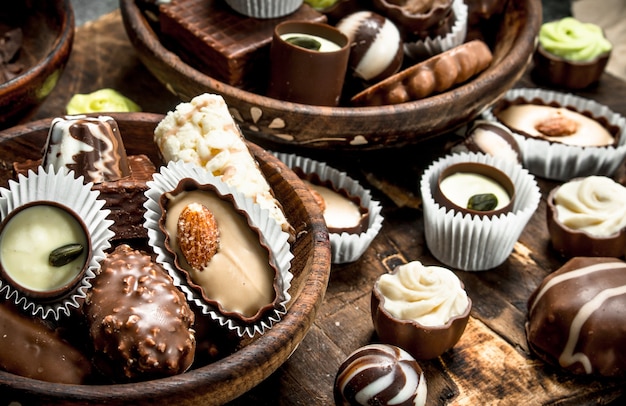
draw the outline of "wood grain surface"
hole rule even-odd
[[[332,388],[336,370],[347,354],[363,345],[376,341],[369,310],[371,288],[376,278],[401,263],[416,260],[429,264],[437,264],[425,245],[422,214],[419,208],[419,178],[426,165],[446,152],[445,148],[459,138],[451,134],[415,146],[378,151],[351,153],[290,148],[282,149],[320,159],[362,181],[382,203],[385,220],[381,232],[361,259],[355,263],[333,267],[325,299],[312,328],[289,360],[261,384],[230,404],[235,405],[332,405]],[[565,262],[551,249],[545,221],[545,195],[556,183],[538,179],[544,197],[508,260],[496,269],[483,272],[467,272],[457,271],[474,303],[471,320],[461,340],[452,350],[435,360],[421,363],[426,373],[429,405],[526,404],[580,405],[607,404],[624,394],[623,382],[574,377],[546,365],[529,353],[524,332],[527,298],[544,277]],[[163,113],[174,107],[178,101],[152,77],[137,59],[123,29],[119,12],[114,12],[78,29],[74,49],[68,67],[56,89],[39,111],[37,117],[64,115],[64,106],[72,94],[91,91],[104,87],[114,87],[137,102],[147,111]],[[578,94],[606,104],[621,115],[626,115],[626,83],[606,74],[597,87]],[[534,87],[528,72],[516,86]]]

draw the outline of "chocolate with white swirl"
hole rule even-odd
[[[362,347],[351,353],[340,366],[335,378],[334,391],[334,397],[336,406],[367,405],[377,405],[420,406],[426,403],[427,388],[426,381],[422,370],[418,363],[410,354],[398,347],[384,344],[371,344]]]
[[[626,377],[626,331],[623,327],[626,304],[626,262],[616,258],[604,257],[577,257],[570,260],[563,266],[546,277],[529,298],[528,305],[528,320],[526,324],[526,333],[530,347],[540,358],[575,374],[590,374],[609,377]]]
[[[92,117],[77,115],[54,119],[51,124],[43,158],[44,169],[51,165],[57,170],[63,167],[74,171],[77,175],[84,175],[86,182],[100,183],[107,181],[115,181],[130,175],[130,170],[124,146],[117,123],[113,118],[106,116]]]
[[[348,65],[356,77],[374,83],[390,76],[398,72],[402,64],[404,56],[403,42],[397,26],[390,20],[379,14],[368,11],[358,11],[342,18],[337,24],[336,28],[348,37],[352,43]]]

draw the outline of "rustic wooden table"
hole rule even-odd
[[[380,233],[363,257],[355,263],[333,267],[325,300],[309,333],[290,359],[267,380],[235,401],[231,405],[291,405],[332,404],[332,388],[337,368],[347,354],[361,346],[376,340],[370,316],[370,292],[375,279],[398,264],[414,260],[436,265],[424,242],[422,214],[419,208],[418,184],[421,173],[430,162],[445,153],[445,147],[457,137],[450,135],[421,145],[391,150],[339,154],[331,151],[294,151],[329,163],[363,182],[383,204],[385,221]],[[452,350],[435,360],[421,363],[426,372],[429,405],[526,404],[606,404],[624,395],[623,382],[576,378],[547,366],[529,353],[524,332],[527,298],[545,276],[565,262],[552,251],[545,222],[545,198],[517,243],[509,259],[496,269],[476,273],[457,271],[474,303],[471,320],[461,340]],[[55,90],[32,119],[64,115],[66,102],[74,93],[86,93],[105,87],[115,88],[140,104],[145,111],[165,113],[179,103],[141,64],[125,34],[119,12],[115,11],[78,28],[73,51],[67,68]],[[626,115],[626,84],[606,74],[597,88],[579,94],[605,104],[620,114]],[[544,197],[556,183],[538,179]],[[533,83],[527,74],[517,86],[532,87]]]

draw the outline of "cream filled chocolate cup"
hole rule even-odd
[[[10,212],[0,225],[0,271],[3,278],[23,294],[32,298],[45,301],[58,299],[70,293],[84,276],[92,253],[89,232],[83,220],[70,208],[52,201],[35,201],[26,204]]]
[[[336,28],[326,24],[302,21],[287,21],[277,25],[274,31],[270,51],[270,63],[271,67],[270,80],[267,95],[273,98],[298,103],[325,106],[335,106],[339,104],[342,92],[350,54],[350,43],[348,38]]]
[[[379,276],[372,290],[371,301],[371,313],[374,326],[380,341],[389,344],[395,345],[405,350],[418,360],[423,360],[435,358],[452,348],[458,341],[466,328],[472,305],[471,299],[467,295],[461,282],[449,269],[436,266],[424,266],[419,260],[398,266],[392,273]]]
[[[552,247],[564,257],[586,256],[591,257],[623,257],[626,252],[626,188],[608,177],[592,176],[584,178],[577,178],[552,189],[547,198],[546,213],[547,221]]]
[[[433,196],[436,202],[443,206],[465,214],[481,216],[496,216],[511,211],[515,198],[515,186],[511,180],[505,173],[493,166],[475,162],[461,162],[446,167],[439,176],[436,187],[433,192]]]
[[[539,204],[541,196],[538,186],[533,176],[519,164],[510,160],[503,159],[480,153],[455,153],[441,158],[430,165],[425,171],[420,181],[420,189],[422,198],[424,217],[424,229],[426,244],[432,255],[442,263],[452,268],[469,271],[479,271],[492,269],[500,265],[507,259],[520,235]],[[467,162],[479,163],[497,168],[509,177],[515,186],[515,193],[512,209],[498,215],[472,215],[442,204],[435,199],[439,179],[442,172],[452,165]]]
[[[33,317],[57,320],[63,315],[70,316],[70,308],[79,309],[104,258],[114,232],[110,229],[113,221],[108,218],[111,210],[103,209],[105,201],[98,199],[99,193],[91,189],[91,183],[84,183],[82,175],[75,179],[74,173],[63,168],[56,172],[50,167],[48,173],[40,165],[35,172],[30,170],[26,176],[19,174],[16,181],[10,180],[7,188],[0,188],[0,217],[4,219],[0,239],[0,261],[3,267],[0,282],[0,300],[5,299],[12,302],[23,311]]]

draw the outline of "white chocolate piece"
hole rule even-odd
[[[249,227],[244,216],[236,212],[233,205],[210,192],[192,191],[181,193],[174,197],[168,206],[165,226],[170,237],[170,244],[196,284],[202,287],[205,296],[220,303],[224,310],[239,313],[247,317],[254,316],[260,308],[272,303],[275,297],[274,282],[275,272],[269,264],[269,255],[267,250],[261,246],[258,235]],[[204,269],[198,272],[186,263],[177,243],[177,221],[183,209],[191,202],[199,202],[209,209],[215,217],[218,226],[220,238],[220,248]]]
[[[448,269],[436,266],[424,266],[420,261],[413,261],[406,264],[398,266],[393,274],[383,274],[377,283],[379,290],[384,297],[384,308],[393,316],[399,319],[416,321],[424,326],[443,326],[452,318],[463,314],[467,309],[469,302],[467,295],[458,277]]]
[[[316,191],[323,199],[325,203],[325,208],[323,214],[325,222],[329,228],[340,229],[356,227],[360,223],[362,215],[359,206],[349,199],[333,190],[304,180],[306,185]]]
[[[619,232],[626,226],[626,188],[610,178],[602,176],[590,176],[585,178],[570,181],[560,186],[554,198],[558,221],[570,229],[585,231],[593,235],[603,237],[609,236]]]
[[[565,108],[528,104],[522,105],[513,105],[507,108],[498,114],[498,119],[506,125],[514,130],[521,131],[531,136],[540,138],[559,143],[578,146],[603,146],[612,145],[615,141],[609,131],[598,122],[581,114]],[[577,131],[570,135],[556,136],[548,136],[539,132],[536,128],[537,124],[555,117],[564,117],[578,123],[578,127]]]
[[[503,186],[491,178],[480,174],[472,173],[458,172],[443,179],[440,184],[441,191],[451,202],[460,207],[467,208],[468,200],[473,196],[478,194],[493,193],[496,197],[498,201],[497,205],[493,210],[498,210],[507,205],[510,201],[510,196]]]
[[[60,208],[43,204],[26,208],[15,214],[6,225],[0,238],[0,259],[5,271],[15,282],[32,291],[45,292],[60,288],[76,277],[81,271],[86,261],[88,240],[80,224],[71,214]],[[50,252],[58,248],[71,243],[81,243],[85,248],[80,256],[67,264],[60,266],[54,266],[49,263]]]

